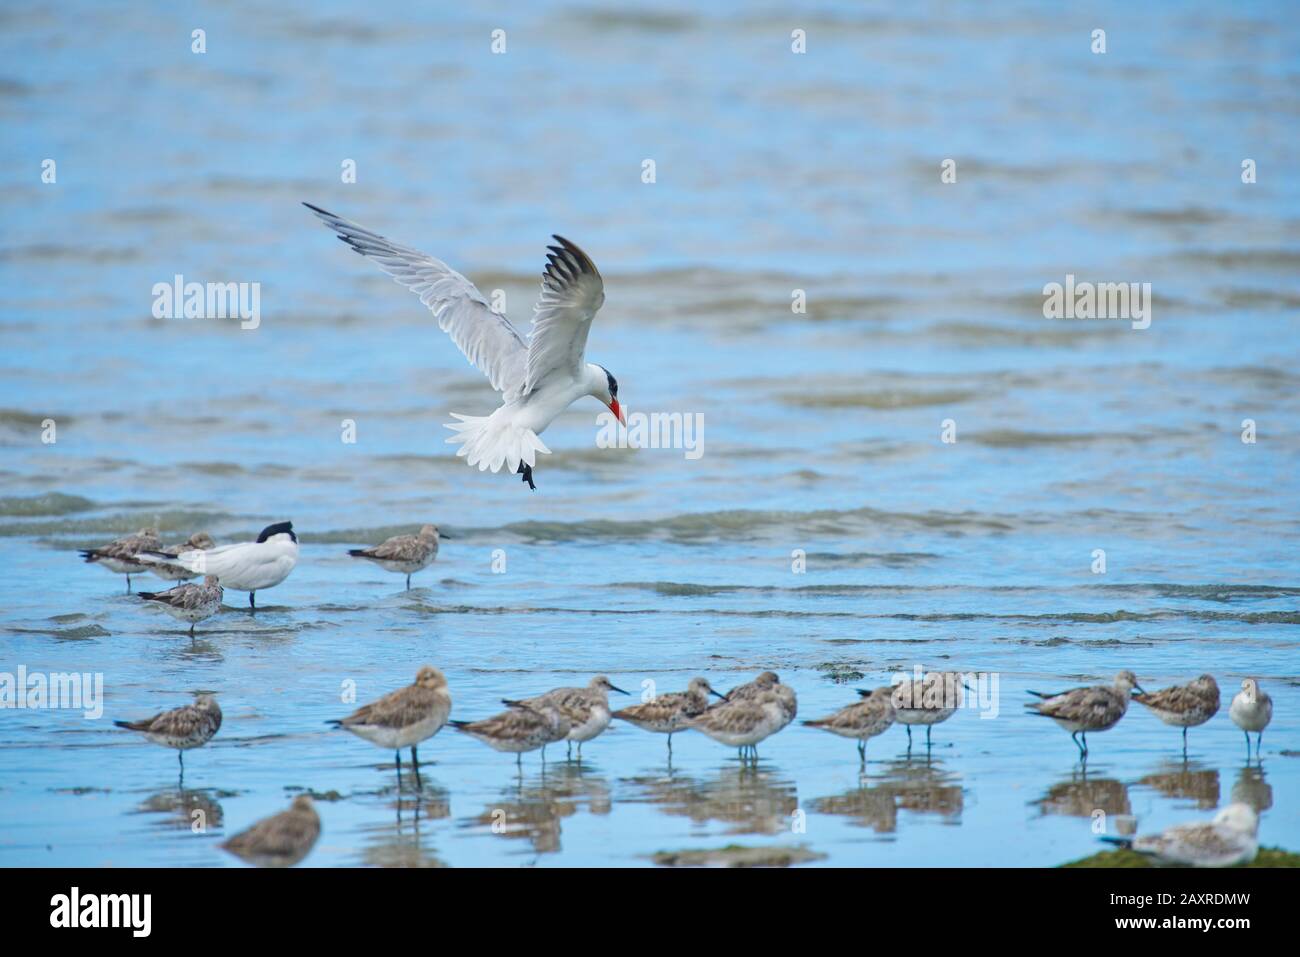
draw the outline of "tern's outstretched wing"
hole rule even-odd
[[[548,264],[542,278],[542,292],[535,309],[527,356],[526,392],[536,387],[550,373],[559,371],[576,378],[581,374],[589,329],[596,313],[604,302],[603,280],[589,257],[573,243],[559,236],[553,236],[559,245],[549,247]]]
[[[394,243],[363,227],[312,205],[303,203],[356,252],[373,260],[398,282],[418,295],[469,361],[481,370],[507,401],[525,392],[528,345],[507,318],[491,310],[483,296],[470,281],[439,260],[411,248]]]

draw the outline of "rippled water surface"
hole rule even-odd
[[[1156,12],[1105,3],[1087,15],[1051,4],[921,5],[911,13],[846,4],[440,6],[402,13],[331,3],[231,4],[184,16],[171,6],[71,4],[0,13],[0,188],[6,215],[0,239],[0,670],[102,672],[104,718],[57,710],[0,711],[0,864],[233,865],[215,844],[307,790],[318,796],[324,831],[308,865],[647,865],[660,853],[739,846],[800,849],[815,864],[1053,865],[1094,852],[1094,810],[1160,827],[1241,798],[1262,808],[1261,843],[1300,850],[1299,546],[1300,191],[1291,172],[1300,104],[1296,7],[1194,3]],[[426,661],[446,670],[459,719],[498,711],[498,701],[607,673],[620,687],[674,689],[701,673],[725,688],[770,667],[798,692],[801,719],[824,715],[915,664],[999,674],[998,716],[961,711],[909,754],[901,726],[870,742],[864,770],[851,742],[794,724],[762,745],[755,770],[700,734],[679,734],[669,766],[662,738],[617,724],[570,763],[559,746],[523,764],[448,730],[423,746],[423,789],[399,788],[391,755],[326,726],[350,681],[362,702],[408,682]],[[495,399],[414,298],[331,238],[298,203],[312,201],[449,260],[526,323],[550,232],[576,239],[603,269],[607,295],[588,354],[614,372],[629,410],[704,413],[704,451],[597,449],[596,401],[584,399],[547,431],[537,490],[467,469],[442,441],[450,412],[486,413]],[[288,518],[300,532],[301,563],[252,617],[237,592],[194,641],[75,552],[156,522],[170,542],[202,529],[229,543]],[[1128,667],[1150,688],[1214,673],[1225,708],[1189,741],[1136,705],[1081,766],[1066,732],[1021,712],[1027,690],[1106,680]],[[186,701],[196,689],[218,693],[226,724],[177,781],[176,757],[110,725]],[[1043,319],[1042,286],[1066,277],[1153,284],[1153,323]],[[261,325],[151,317],[153,283],[186,279],[261,283]],[[345,552],[429,521],[453,535],[413,589]],[[1248,674],[1276,701],[1260,764],[1250,763],[1225,705]],[[1107,28],[1109,53],[1089,53],[1089,31]],[[788,52],[793,28],[808,30],[808,54]],[[42,159],[57,160],[57,184],[39,182]],[[193,28],[207,30],[207,54],[189,51]],[[938,181],[946,157],[957,159],[957,184]],[[507,30],[508,53],[489,53],[495,28]],[[1241,183],[1242,158],[1256,160],[1258,183]],[[344,159],[357,161],[357,183],[339,182]],[[641,183],[643,159],[656,160],[657,183]]]

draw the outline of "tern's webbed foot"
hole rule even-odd
[[[533,470],[531,466],[521,462],[518,467],[517,474],[522,474],[522,481],[526,483],[532,491],[536,489],[532,476]]]

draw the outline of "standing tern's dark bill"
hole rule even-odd
[[[542,276],[542,293],[535,307],[531,336],[526,341],[505,316],[492,311],[477,287],[446,264],[412,248],[397,244],[363,227],[310,204],[303,203],[356,252],[371,259],[398,282],[417,294],[469,361],[481,370],[502,396],[503,404],[489,416],[452,415],[459,421],[446,425],[456,433],[446,441],[462,444],[456,453],[481,470],[519,472],[531,489],[537,453],[550,454],[538,435],[576,399],[591,395],[606,405],[619,421],[626,424],[614,376],[601,366],[585,361],[585,347],[591,323],[604,301],[603,281],[593,262],[578,246],[559,236],[553,236],[558,245],[549,246],[548,264]]]
[[[284,581],[296,566],[299,553],[298,542],[291,522],[282,522],[265,527],[256,541],[219,546],[213,549],[184,551],[174,557],[159,551],[145,551],[139,556],[141,561],[176,565],[198,574],[215,575],[224,588],[249,592],[249,607],[255,609],[255,593],[273,587]]]

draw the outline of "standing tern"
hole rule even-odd
[[[627,422],[618,398],[618,382],[604,367],[585,361],[585,348],[591,323],[605,299],[602,278],[590,258],[573,243],[557,235],[549,253],[529,339],[525,339],[504,315],[493,312],[476,286],[440,260],[391,241],[359,225],[310,204],[303,203],[356,252],[371,259],[399,283],[418,295],[469,361],[481,370],[502,397],[502,405],[489,416],[451,415],[459,421],[445,426],[457,433],[445,441],[461,445],[456,454],[481,471],[508,468],[535,490],[532,474],[538,452],[550,454],[538,435],[579,397],[592,396],[604,403],[621,423]]]
[[[264,527],[256,541],[225,545],[211,549],[185,551],[174,557],[159,551],[141,552],[141,561],[176,565],[198,574],[215,575],[224,588],[249,592],[249,607],[255,610],[255,592],[276,586],[284,581],[296,566],[299,553],[298,542],[291,522],[281,522]]]

